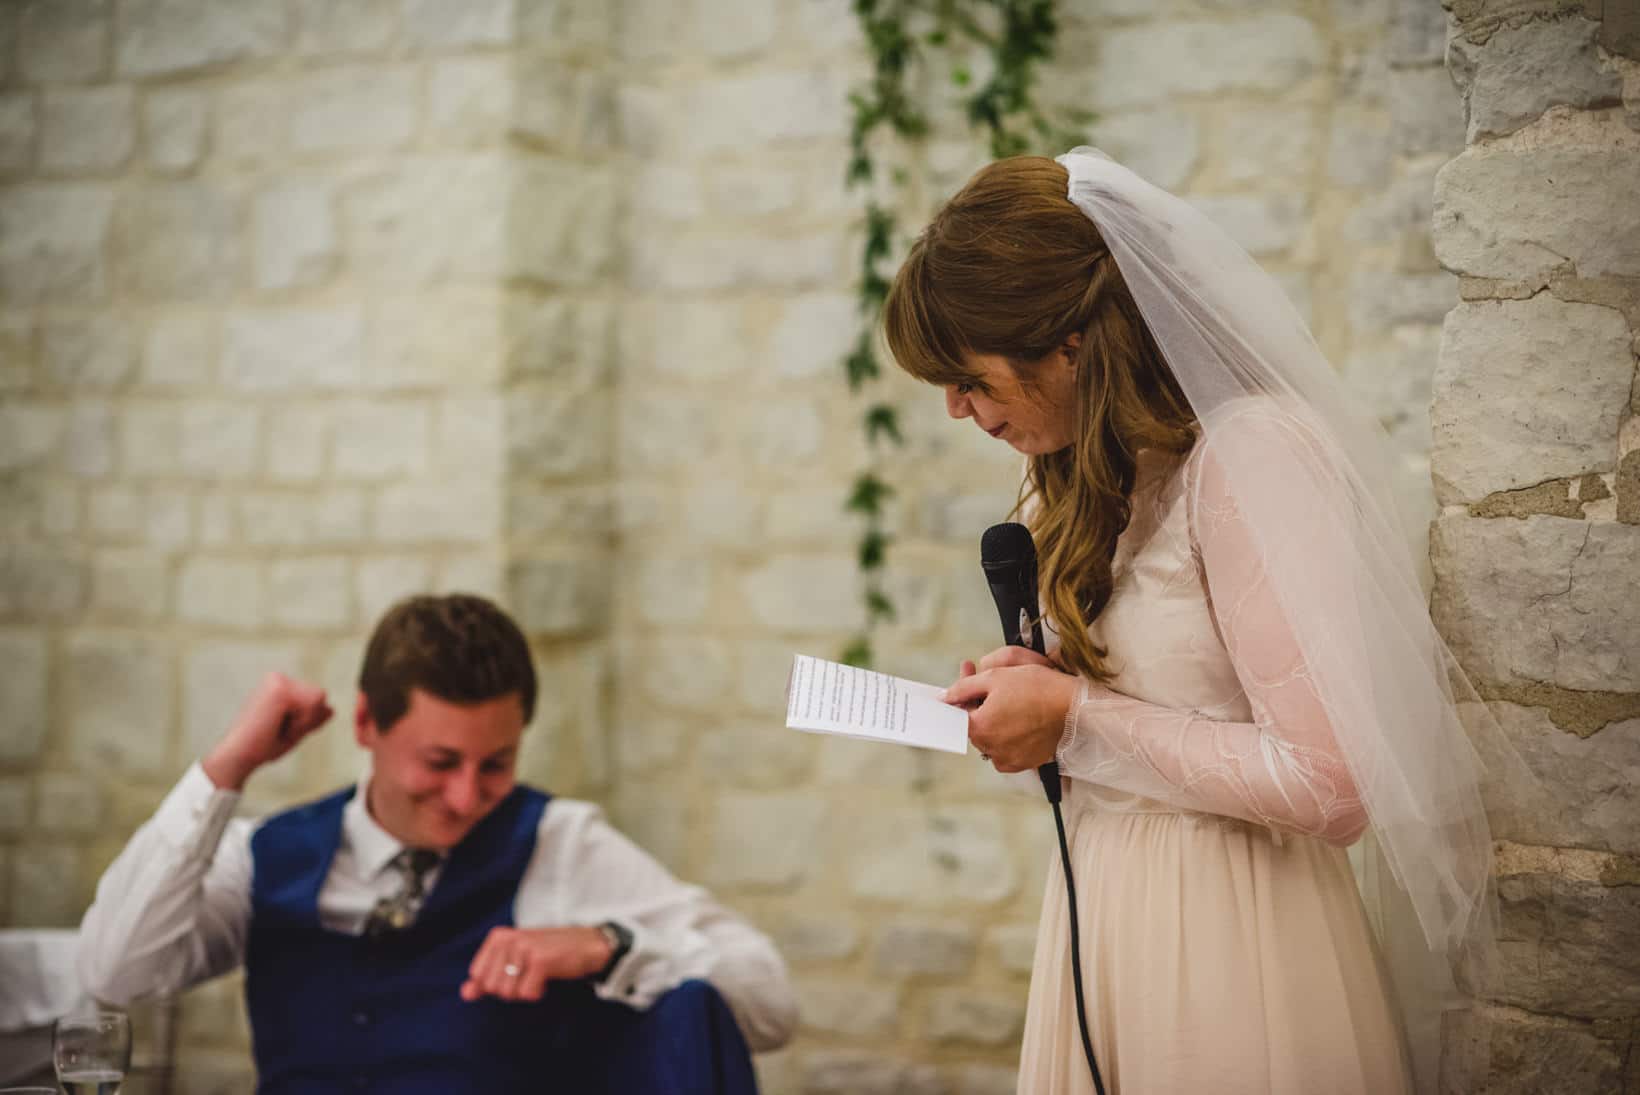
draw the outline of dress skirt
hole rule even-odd
[[[1116,809],[1102,807],[1088,784],[1067,780],[1066,823],[1077,894],[1084,984],[1095,1053],[1108,1095],[1393,1095],[1412,1091],[1411,1073],[1390,984],[1343,848],[1225,818],[1174,810],[1141,798]],[[1027,1009],[1018,1095],[1082,1095],[1094,1092],[1080,1040],[1072,977],[1064,879],[1056,849],[1043,902]]]

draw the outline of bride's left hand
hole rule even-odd
[[[966,673],[944,693],[945,702],[969,708],[969,740],[999,772],[1029,771],[1055,759],[1066,716],[1080,686],[1078,678],[1045,664],[1014,664],[982,669]]]

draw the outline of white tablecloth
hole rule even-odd
[[[77,933],[72,930],[0,930],[0,1083],[12,1082],[50,1068],[50,1026],[56,1018],[90,1002],[79,986],[75,960]]]

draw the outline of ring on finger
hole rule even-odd
[[[503,973],[510,978],[517,978],[521,973],[521,967],[513,963],[508,963],[503,968]]]

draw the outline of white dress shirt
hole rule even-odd
[[[592,803],[554,797],[543,814],[534,849],[516,892],[514,911],[518,928],[591,925],[614,919],[633,931],[632,949],[595,989],[599,996],[642,1009],[685,979],[706,979],[722,994],[753,1051],[775,1048],[789,1039],[796,1022],[796,1004],[785,965],[770,940],[697,887],[683,883],[610,825]],[[252,859],[250,842],[259,822],[232,817],[240,795],[214,786],[199,764],[194,764],[104,874],[81,928],[79,968],[84,986],[92,995],[115,1004],[158,992],[174,992],[238,968],[245,957],[251,912]],[[363,785],[344,808],[340,843],[318,897],[319,920],[329,929],[361,935],[370,910],[402,884],[388,863],[404,848],[369,815]],[[428,893],[438,884],[439,867],[429,875]]]

